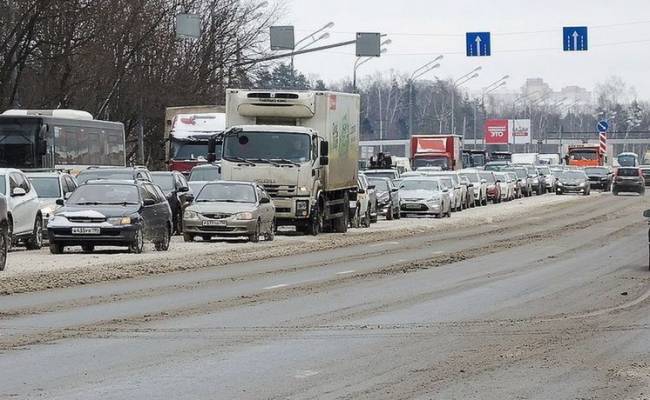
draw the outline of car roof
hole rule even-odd
[[[140,185],[144,183],[151,183],[151,182],[139,180],[127,180],[105,179],[92,179],[86,182],[81,186],[88,185],[125,185],[136,186]]]
[[[4,174],[14,172],[24,172],[18,169],[10,168],[0,168],[0,174]]]
[[[37,177],[47,177],[56,178],[60,177],[64,175],[64,173],[60,171],[51,171],[47,172],[43,171],[39,172],[30,172],[29,171],[25,172],[25,174],[28,178]]]
[[[207,181],[206,185],[205,186],[213,184],[237,184],[253,186],[262,186],[255,182],[245,181],[233,181],[217,180],[215,181]]]
[[[88,168],[80,171],[79,174],[101,171],[102,172],[106,172],[125,171],[134,172],[139,169],[141,169],[142,168],[126,167],[91,167],[93,168]]]
[[[394,169],[369,169],[371,170],[366,170],[362,171],[365,173],[380,172],[389,172],[393,173],[398,172]]]
[[[211,164],[201,164],[203,165],[198,165],[193,167],[192,170],[199,169],[217,169],[221,167],[219,165]]]

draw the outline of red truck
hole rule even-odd
[[[592,167],[605,165],[606,161],[606,153],[602,150],[600,146],[569,146],[566,158],[567,165],[582,167]]]
[[[411,165],[414,170],[423,167],[439,167],[443,170],[459,170],[463,168],[462,157],[462,137],[455,135],[415,135],[411,137]]]

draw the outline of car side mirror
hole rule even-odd
[[[64,200],[62,199],[56,199],[55,204],[59,206],[64,206]]]
[[[650,218],[650,209],[648,209],[644,211],[643,216],[646,218]]]
[[[185,195],[184,198],[187,203],[190,203],[194,201],[194,195],[190,193],[189,193]]]
[[[268,204],[270,203],[270,199],[266,197],[262,197],[261,199],[260,197],[259,203],[262,204]]]
[[[69,199],[72,194],[72,192],[68,192],[64,194],[64,198],[65,200]]]
[[[393,192],[397,192],[400,190],[397,188],[393,188],[392,187],[391,192],[395,193]]]
[[[152,206],[156,204],[155,200],[151,199],[144,199],[143,204],[145,207],[150,206]]]
[[[447,189],[443,189],[442,191],[443,193],[447,193],[450,191]]]
[[[471,183],[469,184],[468,185],[469,188],[473,188],[475,186]]]
[[[14,188],[11,194],[12,198],[13,197],[23,196],[26,195],[26,191],[23,188],[17,187],[15,188]]]
[[[376,185],[369,185],[368,188],[369,190],[377,188],[376,187]]]
[[[323,141],[321,144],[320,149],[320,154],[321,158],[324,157],[328,157],[329,153],[329,144],[327,141]]]
[[[483,184],[487,183],[487,180],[486,179],[482,179],[481,178],[480,183]]]
[[[361,188],[360,187],[357,191],[358,194],[365,194],[366,192],[367,191]]]
[[[325,166],[329,165],[329,160],[328,156],[321,156],[320,159],[320,164],[321,166]]]
[[[496,180],[496,183],[500,183],[503,181],[499,180]]]
[[[185,193],[189,192],[189,188],[187,187],[180,187],[178,190],[179,193]]]

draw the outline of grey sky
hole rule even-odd
[[[388,34],[392,41],[387,54],[362,66],[359,70],[359,77],[379,71],[397,70],[405,73],[429,61],[439,54],[445,54],[441,67],[430,74],[442,78],[461,76],[480,64],[483,68],[480,77],[467,84],[470,89],[479,89],[506,74],[511,76],[506,89],[517,90],[527,77],[541,77],[555,89],[568,85],[579,85],[591,90],[596,82],[602,81],[612,74],[620,75],[625,82],[635,87],[640,98],[650,99],[650,0],[482,0],[405,0],[286,0],[287,12],[280,22],[296,26],[297,40],[330,21],[336,22],[327,43],[353,39],[356,31],[377,31]],[[295,66],[303,72],[316,75],[328,82],[351,76],[354,59],[354,47],[334,50],[295,57]],[[562,51],[562,26],[589,25],[589,51],[581,53],[566,53]],[[492,57],[469,58],[464,55],[466,31],[492,31]]]

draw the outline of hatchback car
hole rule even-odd
[[[154,184],[158,185],[164,193],[172,211],[172,216],[174,231],[176,233],[182,233],[182,218],[184,209],[193,200],[193,194],[184,175],[177,171],[163,171],[161,172],[152,172],[151,174]]]
[[[630,192],[644,194],[645,192],[645,180],[639,167],[621,167],[616,169],[612,188],[612,192],[615,196],[622,192]]]
[[[258,242],[262,234],[266,240],[273,241],[275,232],[275,208],[268,193],[260,186],[251,182],[217,181],[207,183],[196,196],[194,203],[185,209],[183,220],[183,237],[186,242],[191,242],[198,236],[207,242],[215,236],[224,237],[246,237],[252,242]]]
[[[163,192],[155,185],[150,182],[139,181],[109,180],[90,181],[77,188],[65,202],[58,200],[58,204],[63,206],[54,213],[48,224],[48,232],[50,243],[50,251],[54,254],[61,254],[67,246],[81,246],[85,252],[92,252],[96,246],[125,246],[133,253],[142,253],[145,240],[152,240],[157,251],[168,251],[172,229],[172,219],[171,210]]]
[[[81,185],[91,180],[123,180],[130,181],[139,180],[152,182],[152,178],[150,172],[145,167],[91,167],[80,172],[77,177],[77,183]]]
[[[556,194],[561,195],[567,193],[581,193],[585,195],[590,195],[590,184],[588,176],[581,170],[566,170],[558,177],[558,181],[556,187]]]
[[[384,216],[388,220],[400,217],[400,202],[399,189],[394,186],[392,179],[385,177],[376,177],[371,175],[367,176],[370,184],[375,186],[377,197],[377,209],[379,214]]]
[[[57,200],[67,198],[78,186],[75,179],[72,175],[58,171],[50,171],[48,172],[28,172],[26,175],[37,193],[39,199],[41,214],[43,218],[43,236],[47,239],[47,225],[50,217],[59,206],[56,204]]]
[[[401,182],[400,191],[402,198],[402,203],[400,209],[402,216],[413,215],[433,215],[438,218],[449,217],[451,214],[451,200],[449,196],[449,192],[441,183],[439,178],[423,176],[421,177],[412,177],[406,178]]]
[[[28,249],[40,249],[42,245],[43,229],[43,222],[38,195],[24,173],[16,169],[0,169],[0,194],[6,196],[7,200],[8,225],[10,241],[10,247],[23,242]]]

